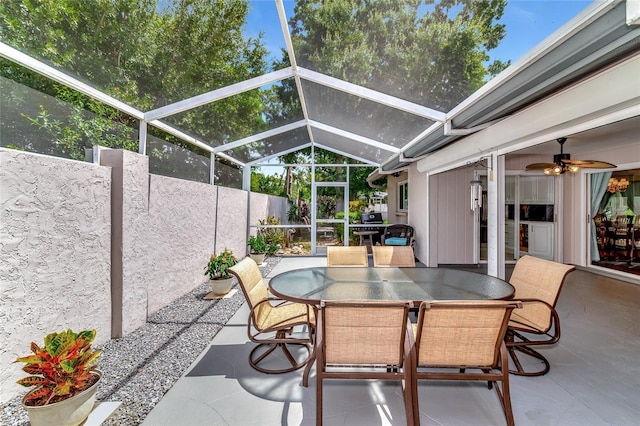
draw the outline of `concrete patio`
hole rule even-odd
[[[636,425],[640,419],[640,363],[637,358],[640,348],[640,286],[634,285],[579,270],[569,274],[558,303],[563,336],[556,346],[543,350],[551,364],[551,371],[546,376],[534,378],[511,376],[511,392],[515,422],[519,425]],[[301,385],[302,371],[279,375],[264,375],[248,366],[247,357],[253,345],[246,336],[247,307],[243,305],[203,352],[145,419],[143,425],[315,425],[315,375],[312,371],[308,389]],[[363,381],[325,381],[324,424],[329,425],[396,425],[406,423],[400,384]],[[430,383],[419,384],[421,424],[458,425],[497,425],[505,423],[496,394],[481,383]],[[270,277],[286,270],[325,264],[326,258],[285,258],[269,273]]]

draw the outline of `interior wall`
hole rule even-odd
[[[46,334],[71,328],[75,331],[86,329],[97,329],[96,344],[102,344],[110,338],[111,324],[110,268],[111,264],[111,168],[98,165],[0,148],[0,283],[1,287],[0,316],[0,403],[14,396],[21,388],[14,382],[25,375],[19,364],[12,364],[17,357],[28,355],[30,342],[42,343]]]

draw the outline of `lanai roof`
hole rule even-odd
[[[285,49],[289,60],[269,73],[199,93],[191,93],[183,99],[164,99],[163,104],[143,110],[101,91],[109,82],[96,80],[97,72],[81,75],[46,63],[48,59],[26,49],[23,41],[2,39],[0,55],[24,65],[104,102],[138,119],[241,166],[260,163],[279,155],[312,146],[339,153],[359,161],[380,167],[382,171],[396,170],[469,134],[484,128],[607,65],[638,51],[640,44],[640,28],[632,6],[623,1],[596,1],[467,98],[459,100],[436,101],[423,94],[399,92],[385,85],[384,79],[371,79],[358,84],[350,81],[349,75],[332,75],[332,68],[323,66],[321,61],[302,60],[288,14],[293,8],[295,2],[276,0],[272,3],[274,13],[261,20],[264,27],[281,32],[280,47]],[[274,86],[286,86],[291,88],[301,107],[299,115],[288,116],[285,120],[262,120],[259,129],[248,129],[234,139],[216,140],[200,134],[194,129],[184,127],[183,114],[261,88],[269,88]],[[267,19],[278,20],[276,25],[264,25]],[[51,48],[63,49],[62,45]]]

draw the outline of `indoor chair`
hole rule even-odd
[[[332,267],[336,266],[341,267],[368,267],[368,255],[366,246],[327,246],[327,266]]]
[[[407,425],[413,425],[413,395],[411,391],[411,375],[414,353],[412,329],[408,317],[409,302],[384,302],[322,301],[318,314],[318,324],[315,349],[316,355],[316,425],[323,425],[323,380],[328,379],[359,379],[398,380],[403,382],[403,388]]]
[[[373,256],[373,263],[374,267],[415,267],[415,259],[413,249],[411,246],[372,246]]]
[[[507,349],[504,340],[508,322],[513,309],[521,306],[520,302],[485,300],[443,301],[422,302],[419,310],[418,323],[413,325],[415,336],[416,360],[412,390],[414,402],[414,417],[419,425],[418,389],[416,381],[421,379],[436,380],[488,381],[488,389],[495,388],[508,425],[514,425],[510,395]]]
[[[250,310],[247,331],[249,339],[258,345],[250,351],[249,362],[253,368],[263,373],[274,374],[289,372],[303,367],[309,359],[315,325],[315,316],[313,308],[306,304],[286,302],[270,295],[261,273],[256,263],[249,256],[227,270],[237,278]],[[282,350],[291,367],[284,368],[267,368],[259,365],[266,357],[278,348]],[[292,354],[287,345],[292,345],[305,348],[307,352],[307,357],[299,362]],[[293,331],[294,327],[303,328],[304,337],[294,337]]]
[[[575,269],[575,267],[527,255],[520,258],[517,262],[509,282],[515,289],[514,299],[523,302],[523,309],[513,312],[508,328],[506,338],[506,345],[515,367],[510,373],[526,376],[537,376],[546,374],[550,368],[548,360],[531,346],[556,344],[560,337],[560,326],[559,317],[555,307],[563,284],[567,274]],[[517,354],[525,354],[543,362],[543,369],[530,369],[528,364],[523,366]]]

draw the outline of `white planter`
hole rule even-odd
[[[100,371],[95,371],[93,374],[99,375],[98,381],[89,388],[79,394],[65,400],[42,406],[29,406],[25,405],[23,400],[22,406],[28,413],[31,426],[48,426],[52,425],[63,426],[77,426],[87,419],[93,408],[95,403],[95,397],[102,374]]]
[[[233,282],[233,278],[229,278],[227,279],[222,279],[210,280],[212,287],[212,292],[217,295],[222,295],[227,294],[230,290]]]
[[[249,255],[251,259],[252,259],[259,265],[261,265],[264,261],[265,257],[265,253],[256,254],[254,253],[250,253]]]

